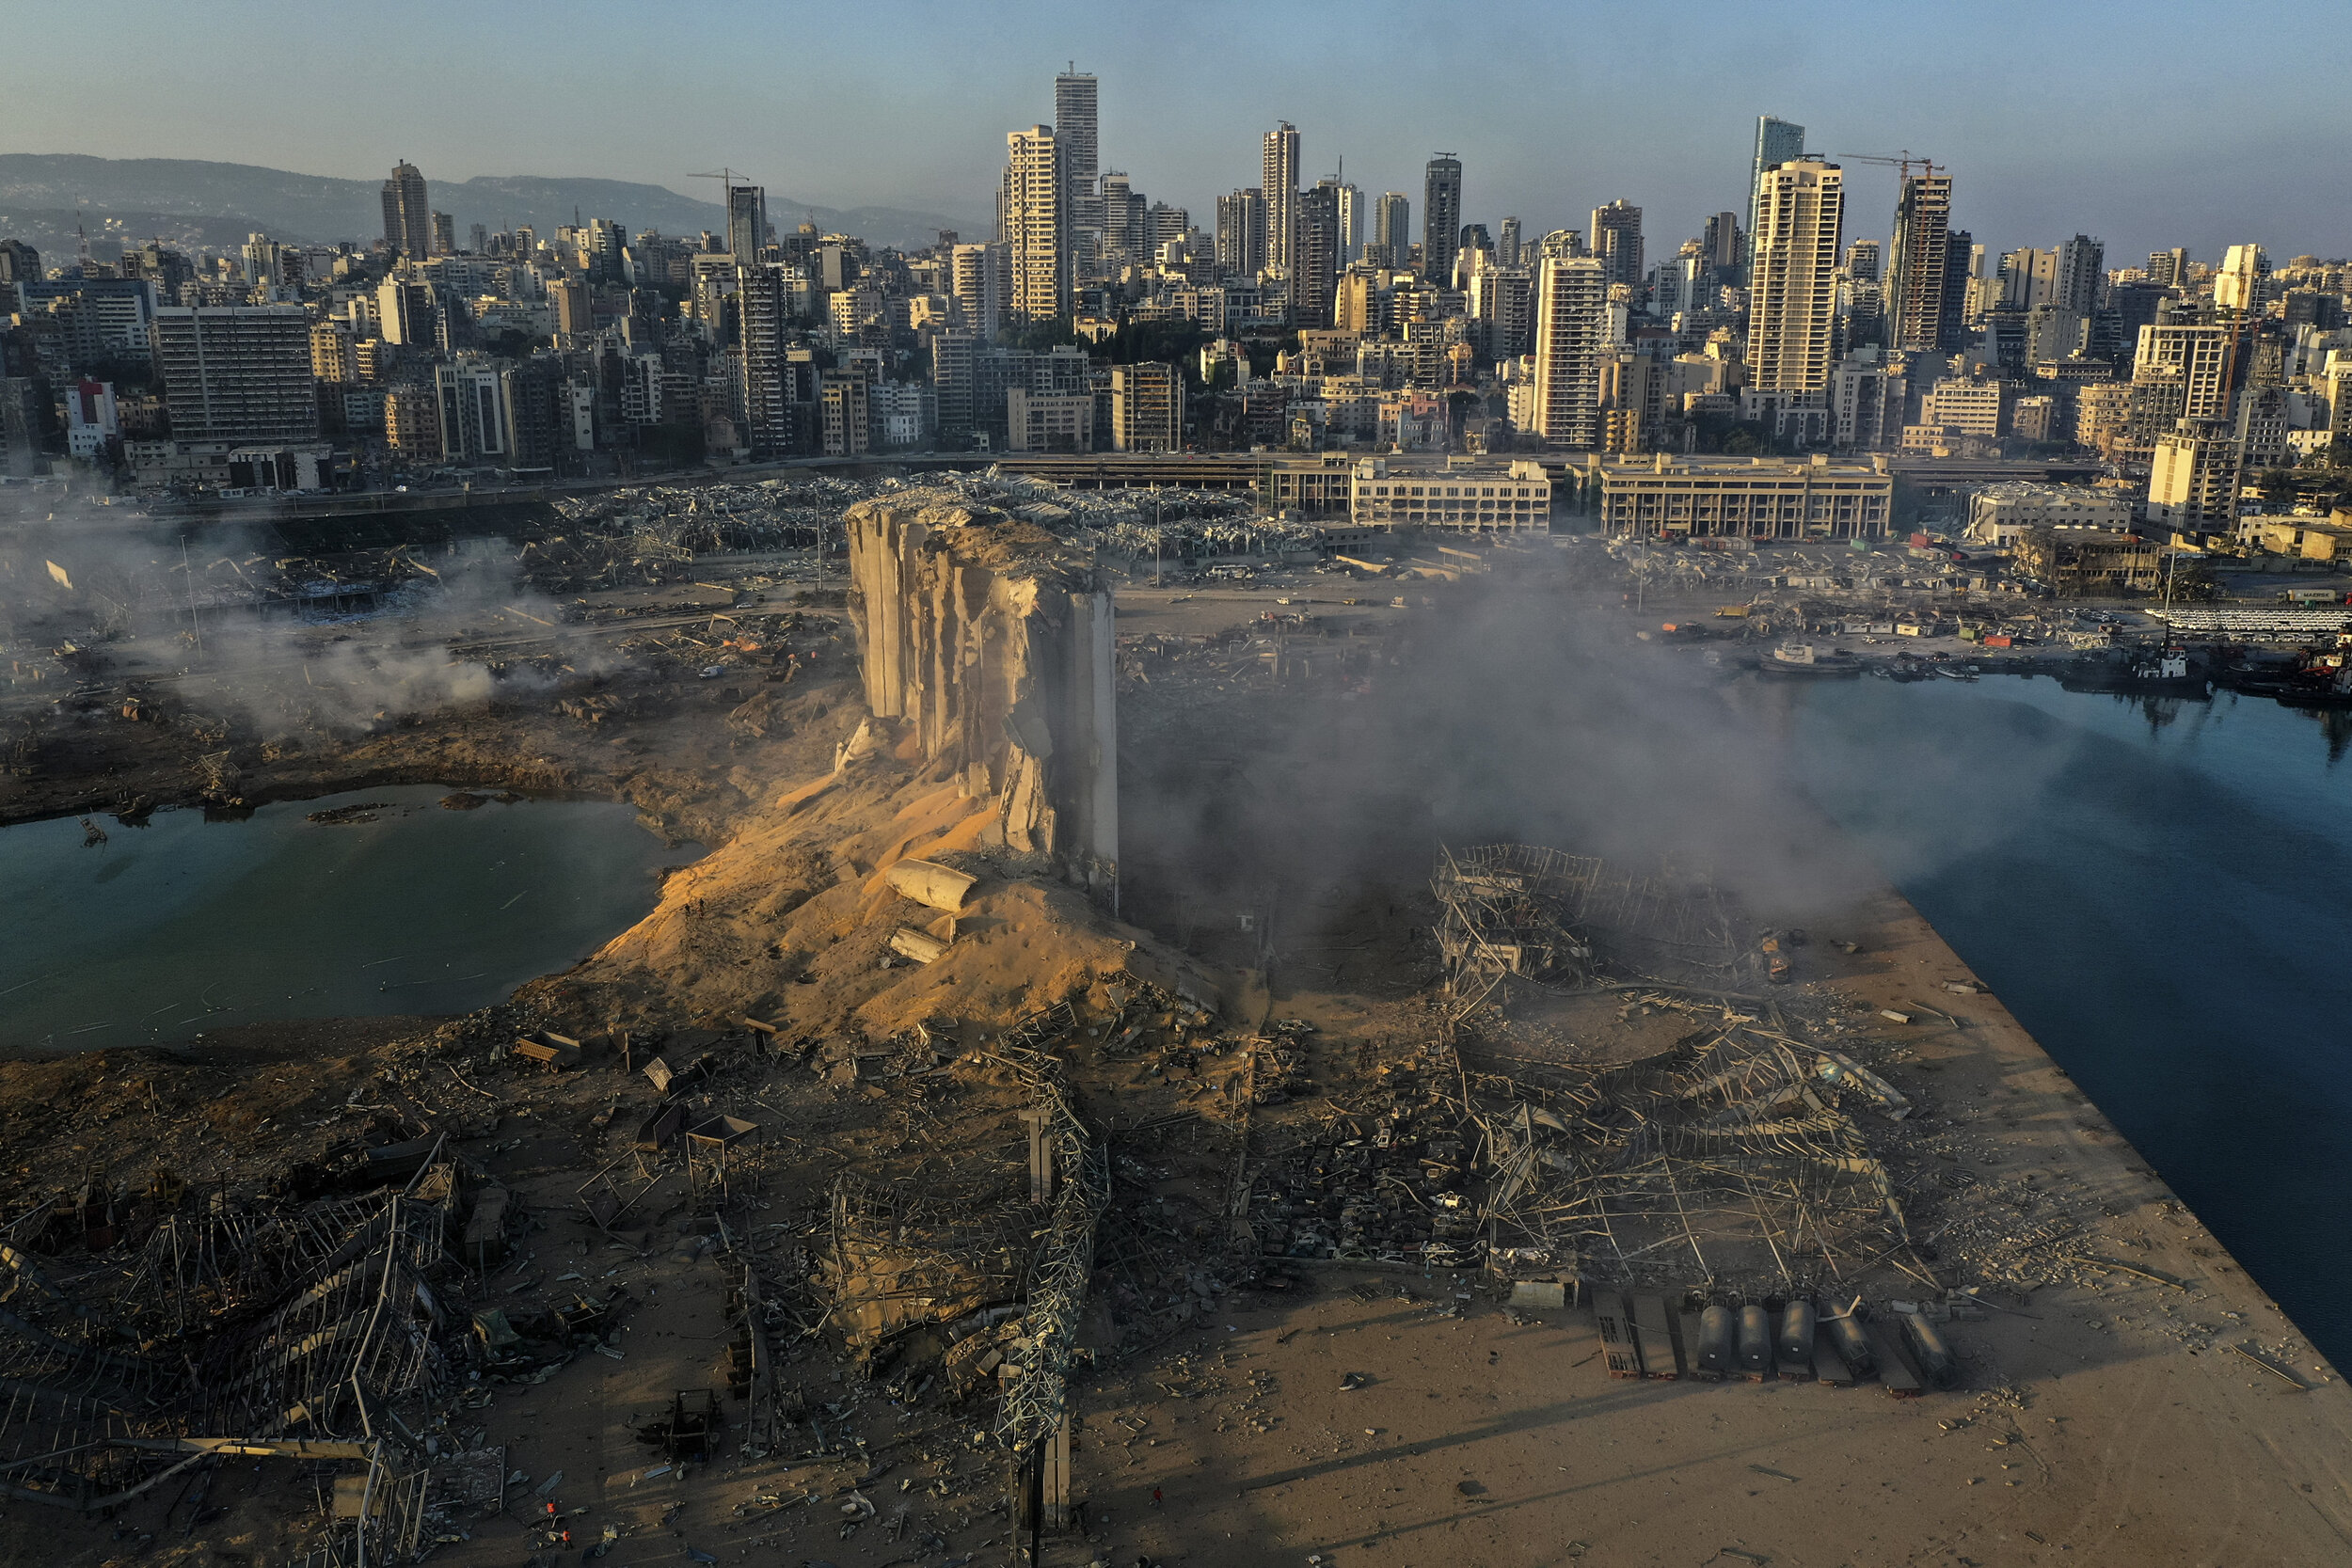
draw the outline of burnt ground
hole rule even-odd
[[[622,1564],[714,1558],[876,1564],[994,1559],[1013,1535],[985,1396],[951,1388],[935,1341],[845,1342],[828,1320],[831,1196],[843,1173],[939,1198],[946,1227],[1022,1199],[1024,1094],[992,1050],[1014,1019],[1066,999],[1082,1021],[1063,1050],[1074,1101],[1106,1141],[1113,1187],[1081,1349],[1073,1464],[1083,1530],[1052,1545],[1053,1561],[2133,1562],[2330,1561],[2352,1541],[2342,1384],[2012,1021],[1919,920],[1858,868],[1806,879],[1757,923],[1809,928],[1788,995],[1915,1101],[1919,1116],[1869,1132],[1938,1267],[1989,1300],[1953,1323],[1959,1390],[1897,1402],[1880,1387],[1609,1379],[1589,1311],[1518,1306],[1476,1267],[1383,1262],[1381,1240],[1444,1234],[1398,1202],[1353,1260],[1268,1256],[1233,1235],[1236,1172],[1257,1217],[1329,1224],[1309,1175],[1400,1120],[1442,1164],[1463,1137],[1438,1040],[1429,863],[1437,843],[1470,832],[1560,842],[1595,823],[1554,799],[1661,780],[1591,752],[1583,722],[1626,713],[1535,703],[1502,760],[1467,754],[1468,705],[1425,702],[1431,672],[1502,702],[1505,674],[1449,648],[1440,617],[1479,611],[1432,584],[1433,604],[1353,617],[1302,646],[1262,645],[1263,596],[1133,598],[1137,630],[1170,636],[1121,686],[1129,877],[1118,920],[985,843],[969,802],[888,748],[835,776],[833,754],[861,714],[844,645],[811,607],[775,646],[815,657],[701,680],[702,646],[644,653],[644,665],[263,756],[269,738],[230,729],[245,800],[410,780],[611,792],[715,852],[665,886],[661,908],[587,963],[474,1019],[324,1022],[209,1036],[202,1053],[117,1053],[0,1066],[0,1158],[17,1216],[103,1180],[128,1238],[183,1184],[258,1202],[345,1176],[366,1146],[428,1132],[518,1201],[501,1258],[446,1275],[451,1375],[403,1409],[451,1479],[469,1467],[521,1474],[485,1505],[445,1497],[434,1561],[553,1561],[554,1529]],[[276,1461],[218,1466],[200,1494],[169,1486],[103,1521],[12,1501],[0,1510],[0,1551],[11,1562],[283,1561],[320,1529],[318,1477]],[[18,814],[187,798],[208,734],[70,705],[11,781]],[[1462,1037],[1456,1076],[1654,1056],[1685,1031],[1669,1012],[1585,998],[1481,1014]],[[708,1058],[688,1112],[756,1121],[723,1225],[698,1210],[677,1154],[639,1156],[636,1129],[661,1099],[639,1069]],[[887,961],[890,932],[920,917],[882,879],[908,854],[952,859],[983,877],[947,957],[927,967]],[[764,1413],[728,1390],[728,1291],[748,1267],[769,1292],[780,1401]],[[709,1463],[675,1467],[644,1437],[677,1389],[718,1389],[728,1430]],[[99,1296],[123,1276],[122,1254],[46,1224],[37,1244],[52,1278]],[[586,1040],[578,1069],[550,1074],[500,1050],[518,1030],[551,1024]],[[491,1307],[527,1329],[524,1358],[492,1364],[463,1325]],[[1785,801],[1768,837],[1836,858],[1824,829]],[[539,1330],[585,1297],[609,1304],[591,1341]],[[1680,827],[1628,834],[1611,849],[1693,852]],[[628,1206],[596,1227],[580,1192],[603,1173]],[[1858,1282],[1875,1304],[1931,1291],[1896,1274]],[[1744,811],[1771,781],[1688,787]],[[1675,721],[1669,739],[1703,751],[1708,733]],[[760,735],[729,719],[761,695]]]

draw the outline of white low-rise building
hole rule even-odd
[[[1386,530],[1429,528],[1481,531],[1548,531],[1553,486],[1542,464],[1524,458],[1504,466],[1454,458],[1440,467],[1409,465],[1384,458],[1365,458],[1355,463],[1350,481],[1350,514],[1355,524]]]
[[[2126,531],[2134,523],[2132,499],[2120,491],[2085,486],[2042,484],[2019,482],[1988,486],[1971,496],[1965,537],[1974,544],[2010,546],[2024,530],[2036,528],[2094,528]]]
[[[1588,469],[1606,531],[1613,536],[1745,537],[1750,539],[1884,538],[1891,522],[1893,476],[1885,456],[1835,460],[1821,453],[1797,459],[1758,457],[1676,456],[1661,453],[1645,458],[1597,459]]]

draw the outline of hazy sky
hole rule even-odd
[[[517,173],[621,178],[707,194],[688,173],[731,164],[784,197],[840,207],[884,203],[937,211],[984,228],[1008,130],[1052,119],[1052,76],[1071,59],[1101,78],[1103,162],[1211,229],[1216,194],[1258,181],[1259,134],[1285,118],[1300,128],[1308,181],[1337,166],[1366,190],[1408,192],[1419,234],[1422,163],[1437,149],[1463,158],[1467,221],[1520,215],[1526,233],[1586,224],[1592,207],[1620,196],[1644,207],[1651,256],[1667,255],[1714,210],[1740,207],[1755,116],[1766,112],[1807,125],[1811,150],[1829,154],[1926,150],[1955,177],[1954,222],[1994,249],[2054,243],[2080,230],[2106,239],[2110,266],[2176,244],[2209,261],[2229,242],[2258,240],[2275,256],[2351,253],[2352,6],[2331,3],[2114,5],[2102,0],[1878,5],[1690,0],[1668,6],[1103,0],[1019,6],[898,0],[828,5],[404,0],[396,7],[221,0],[195,8],[83,0],[12,8],[0,71],[0,150],[204,158],[372,178],[405,155],[435,179]],[[1849,165],[1848,237],[1883,234],[1892,210],[1892,173]]]

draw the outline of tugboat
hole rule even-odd
[[[2296,667],[2285,678],[2245,682],[2237,689],[2249,694],[2269,695],[2285,706],[2311,709],[2337,709],[2352,707],[2352,664],[2340,654],[2304,654]]]

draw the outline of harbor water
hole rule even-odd
[[[443,809],[444,787],[394,786],[262,806],[245,820],[207,821],[199,811],[159,811],[144,828],[94,817],[103,843],[72,817],[0,828],[0,1049],[40,1052],[180,1042],[227,1023],[360,1015],[461,1013],[500,1000],[526,979],[568,967],[648,911],[657,900],[660,869],[694,857],[643,829],[630,807],[614,802],[485,797],[471,810]]]
[[[2352,1255],[2342,1243],[2352,1198],[2352,1037],[2344,1026],[2344,953],[2352,950],[2351,715],[2298,711],[2258,697],[2136,698],[2068,692],[2047,678],[1988,678],[1973,683],[1820,682],[1803,689],[1788,712],[1789,752],[1799,779],[2280,1306],[2339,1367],[2352,1363]]]

